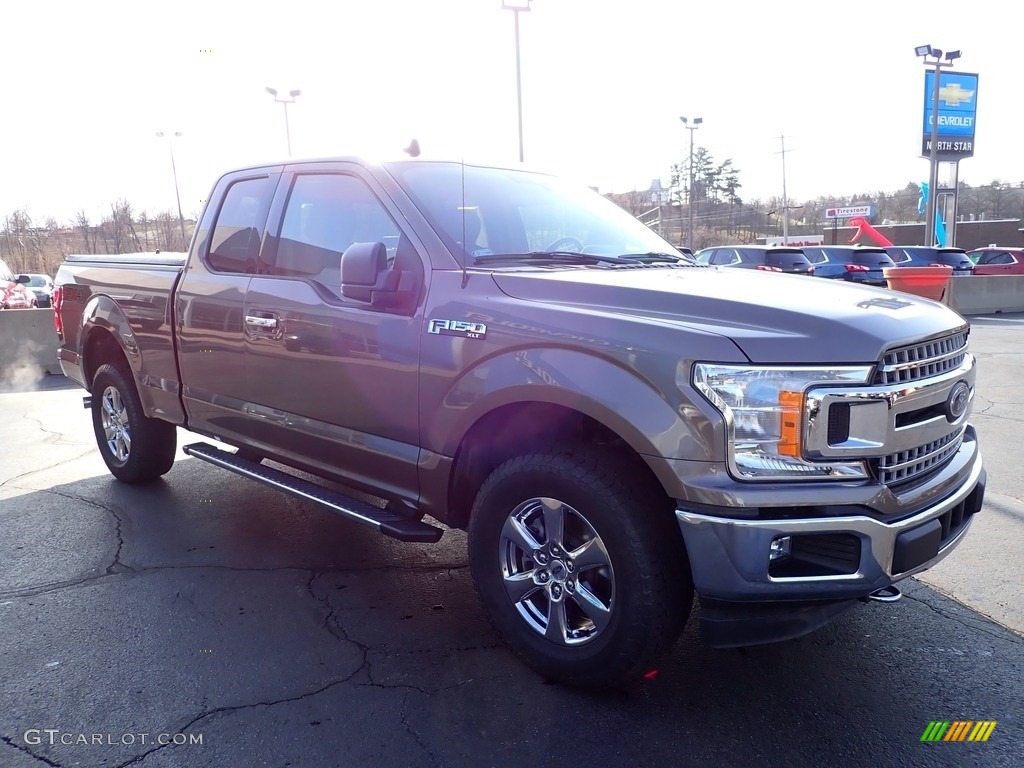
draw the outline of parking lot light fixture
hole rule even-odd
[[[693,126],[689,125],[689,121],[687,117],[680,116],[680,120],[690,133],[689,151],[688,220],[687,242],[689,250],[693,253],[693,205],[694,183],[693,155],[694,147],[694,132],[703,121],[701,117],[697,117],[692,120]]]
[[[938,118],[940,94],[941,68],[953,66],[953,62],[961,56],[961,50],[950,51],[945,54],[945,61],[943,61],[943,51],[928,45],[915,47],[915,54],[925,59],[925,66],[933,69],[933,82],[931,112],[929,158],[929,193],[927,202],[924,244],[933,246],[937,241],[935,230],[938,195],[937,191],[938,181]]]
[[[289,97],[285,98],[278,96],[278,91],[270,87],[265,87],[266,92],[273,96],[275,101],[282,104],[284,108],[284,112],[286,131],[286,135],[288,156],[291,157],[290,130],[288,116],[288,104],[294,103],[296,98],[301,94],[301,90],[296,89],[289,91]]]

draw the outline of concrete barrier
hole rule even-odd
[[[58,340],[53,320],[53,311],[50,307],[49,308],[0,311],[0,391],[17,387],[20,383],[39,380],[46,374],[62,374],[57,358]]]
[[[973,275],[965,277],[953,277],[949,282],[944,300],[946,304],[964,315],[989,314],[1024,311],[1024,275],[1006,275],[986,276]]]

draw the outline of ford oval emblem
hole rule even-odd
[[[966,382],[960,381],[955,384],[950,391],[945,404],[946,417],[949,422],[954,423],[961,419],[967,410],[970,400],[970,396],[971,392],[970,387]]]

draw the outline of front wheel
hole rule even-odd
[[[105,364],[99,368],[93,380],[92,393],[92,416],[95,436],[100,453],[109,470],[117,479],[127,483],[140,483],[154,480],[167,472],[173,464],[176,447],[176,428],[170,423],[146,417],[131,374],[120,366]]]
[[[677,638],[691,609],[693,594],[682,538],[665,500],[645,491],[644,484],[618,476],[625,464],[583,448],[575,453],[538,453],[518,457],[499,466],[483,484],[472,511],[469,529],[469,564],[484,608],[498,632],[517,655],[548,679],[580,687],[605,688],[626,685],[640,678]]]

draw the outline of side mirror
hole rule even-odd
[[[403,295],[400,290],[401,272],[388,268],[386,247],[380,241],[370,243],[354,243],[346,249],[341,258],[341,293],[345,297],[369,303],[375,307],[388,307],[400,303]]]

